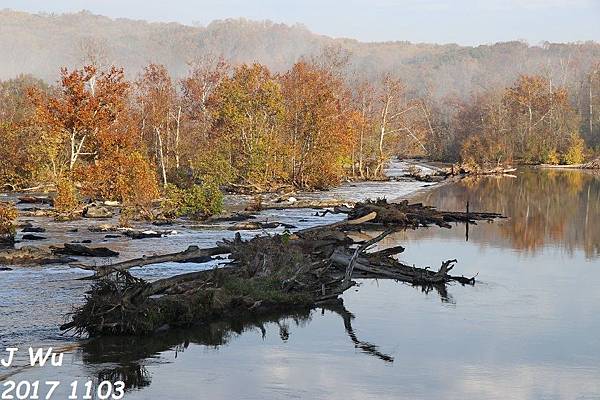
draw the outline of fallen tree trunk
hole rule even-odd
[[[182,252],[141,258],[101,267],[82,266],[96,271],[97,280],[88,295],[85,304],[72,314],[72,321],[62,326],[62,330],[73,330],[78,334],[99,335],[148,334],[166,325],[177,326],[209,321],[232,315],[256,314],[294,308],[310,308],[327,301],[336,300],[342,293],[355,284],[354,278],[375,279],[392,279],[444,292],[446,283],[474,284],[476,279],[449,275],[457,260],[444,261],[437,271],[405,265],[392,257],[404,250],[401,246],[370,252],[373,246],[389,235],[400,230],[432,225],[450,227],[450,222],[474,223],[478,220],[492,220],[501,216],[493,213],[461,213],[438,211],[434,208],[406,202],[388,203],[384,200],[361,202],[353,208],[339,209],[353,219],[324,226],[271,236],[257,236],[249,240],[242,240],[238,232],[234,240],[224,240],[212,248],[203,249],[193,246]],[[133,277],[126,271],[130,268],[165,262],[205,262],[220,254],[229,254],[229,263],[224,267],[177,275],[150,283]],[[377,227],[381,233],[365,241],[356,242],[346,232],[365,228]]]
[[[298,200],[294,198],[289,198],[293,201],[269,202],[264,202],[260,204],[260,210],[266,210],[271,209],[280,210],[298,208],[310,208],[317,209],[330,208],[338,206],[346,205],[350,205],[353,203],[343,200],[336,199],[316,200]]]
[[[71,264],[71,266],[84,269],[96,271],[96,274],[91,278],[96,279],[101,278],[115,272],[122,272],[132,268],[155,264],[170,262],[187,263],[204,263],[212,260],[212,256],[229,253],[228,248],[218,247],[205,249],[201,249],[196,246],[190,246],[184,251],[175,253],[160,255],[148,256],[144,256],[140,258],[129,260],[105,266],[91,266],[84,264]]]

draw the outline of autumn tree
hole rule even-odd
[[[18,216],[18,212],[15,206],[11,203],[4,202],[0,202],[0,248],[4,245],[12,245],[14,242],[16,230],[16,220]]]
[[[123,70],[112,68],[107,72],[99,74],[98,78],[93,78],[98,74],[94,66],[87,66],[82,69],[69,72],[66,68],[61,70],[60,93],[56,95],[49,95],[37,90],[31,90],[31,98],[36,107],[34,119],[36,124],[42,131],[42,138],[48,150],[48,161],[51,165],[55,176],[59,176],[65,170],[72,171],[82,156],[86,156],[92,159],[98,156],[96,149],[98,136],[109,130],[120,121],[118,117],[123,109],[128,85],[124,80]],[[90,86],[91,79],[95,80],[94,87]]]
[[[155,161],[158,166],[163,185],[168,185],[168,169],[179,167],[179,139],[181,120],[181,108],[177,101],[176,91],[167,69],[164,65],[151,64],[146,67],[136,83],[137,94],[136,103],[138,108],[140,131]]]
[[[284,113],[283,100],[280,86],[265,66],[256,64],[239,66],[231,77],[223,79],[211,98],[214,112],[214,127],[208,141],[218,148],[219,158],[228,160],[233,172],[235,182],[257,188],[263,188],[271,182],[275,182],[283,178],[283,166],[285,159],[282,144],[279,139]]]
[[[479,166],[491,167],[513,162],[514,140],[510,133],[508,109],[504,107],[502,93],[498,91],[490,90],[484,93],[474,96],[470,103],[462,103],[455,119],[455,134],[461,145],[460,156],[463,163]]]
[[[75,181],[81,183],[81,193],[92,198],[103,198],[127,202],[148,203],[150,199],[158,196],[155,181],[155,176],[149,164],[139,152],[140,144],[129,103],[130,85],[125,79],[123,70],[113,67],[106,72],[98,73],[94,66],[87,66],[82,69],[69,72],[63,68],[60,90],[57,94],[46,94],[36,90],[31,90],[31,97],[35,106],[34,122],[39,129],[58,187],[70,193],[58,193],[65,198],[73,199],[72,188]],[[69,199],[67,207],[73,206]]]
[[[181,128],[176,130],[181,132],[181,137],[176,138],[177,143],[181,142],[181,155],[187,164],[184,170],[191,169],[191,173],[188,179],[198,179],[202,180],[211,175],[216,183],[223,183],[232,179],[229,173],[228,160],[216,145],[211,145],[211,132],[216,114],[213,109],[214,104],[211,100],[215,92],[221,83],[228,75],[230,67],[223,59],[206,56],[191,63],[188,75],[180,81],[181,93],[181,103],[182,111]],[[176,154],[176,165],[180,165],[180,156]],[[220,171],[218,179],[215,171]],[[197,151],[200,146],[203,151]]]
[[[39,134],[38,130],[31,120],[34,109],[28,98],[28,89],[34,87],[41,92],[49,92],[51,89],[41,81],[30,76],[23,75],[0,83],[0,184],[8,185],[13,188],[31,183],[43,173],[41,155],[43,151],[43,144],[38,140]]]
[[[582,116],[583,126],[583,130],[586,138],[591,145],[600,147],[600,63],[593,65],[585,76],[584,81],[582,86],[584,90],[583,97],[585,111]]]
[[[373,114],[371,118],[376,139],[377,160],[373,173],[375,177],[383,175],[385,165],[392,155],[424,155],[428,153],[424,144],[427,130],[431,128],[428,118],[428,112],[422,100],[417,98],[412,99],[407,96],[406,89],[402,81],[389,74],[385,74],[376,88]]]
[[[506,90],[503,101],[508,113],[508,126],[515,138],[515,151],[523,162],[544,162],[559,163],[561,155],[565,154],[578,136],[578,130],[579,122],[575,111],[569,102],[568,92],[562,87],[552,87],[548,80],[539,76],[521,76],[514,85]]]
[[[527,163],[581,163],[586,149],[578,131],[579,120],[574,108],[571,106],[567,90],[562,87],[553,87],[548,79],[538,76],[521,76],[513,86],[502,91],[491,91],[475,96],[470,103],[464,104],[457,115],[455,125],[456,139],[461,145],[461,161],[481,165],[498,164],[514,160]]]
[[[373,128],[373,119],[375,103],[375,92],[373,84],[369,81],[365,80],[354,86],[353,95],[353,106],[357,113],[357,122],[352,149],[352,175],[364,179],[369,176],[369,171],[375,171],[377,162],[376,161],[377,157],[376,153],[377,147],[373,138],[372,132]]]
[[[289,172],[291,182],[300,187],[325,187],[339,182],[344,174],[344,165],[349,163],[355,134],[356,124],[360,124],[360,116],[348,107],[349,93],[342,81],[327,68],[301,61],[295,64],[292,69],[281,77],[286,111],[284,137],[290,151],[286,167]]]

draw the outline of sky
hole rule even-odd
[[[592,40],[600,41],[600,0],[385,0],[211,0],[0,0],[0,9],[6,8],[31,12],[63,13],[85,10],[115,18],[119,17],[155,21],[205,25],[216,19],[235,18],[241,17],[254,20],[268,20],[290,24],[301,23],[314,32],[330,36],[354,38],[363,41],[405,40],[415,42],[453,43],[472,45],[515,40],[524,40],[532,44],[538,44],[544,41],[567,42]]]

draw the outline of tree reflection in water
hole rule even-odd
[[[419,196],[418,200],[442,209],[463,211],[468,201],[471,211],[489,210],[501,213],[510,218],[494,226],[480,224],[476,235],[471,235],[471,240],[514,249],[533,254],[543,246],[556,245],[570,254],[575,250],[583,250],[588,260],[600,256],[600,225],[594,222],[600,220],[600,175],[597,171],[538,169],[524,168],[513,177],[501,176],[464,179],[454,184],[443,186]],[[426,231],[419,231],[414,234],[415,239],[432,234]],[[449,232],[450,235],[458,235],[458,232]]]
[[[139,389],[151,385],[151,377],[147,366],[158,359],[162,352],[174,350],[176,359],[178,353],[184,352],[191,344],[195,344],[215,348],[226,345],[234,338],[246,332],[258,329],[264,338],[267,332],[266,325],[273,324],[278,325],[281,341],[287,341],[291,334],[290,323],[299,328],[309,323],[315,310],[306,309],[300,311],[265,315],[258,317],[245,319],[225,320],[185,329],[171,330],[147,337],[101,337],[84,342],[79,351],[84,363],[97,383],[107,379],[112,382],[123,381],[127,390]],[[367,354],[378,358],[388,364],[395,360],[392,356],[379,350],[377,345],[359,339],[351,324],[355,316],[345,308],[342,301],[321,306],[321,312],[329,311],[341,317],[345,331],[355,348]]]

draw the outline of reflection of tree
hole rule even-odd
[[[472,210],[490,210],[502,213],[511,218],[497,226],[481,226],[474,240],[498,244],[498,231],[506,244],[513,248],[533,252],[547,244],[558,245],[570,252],[576,249],[582,249],[589,258],[600,256],[600,227],[593,222],[600,220],[600,175],[574,170],[542,170],[524,169],[516,178],[506,177],[487,177],[479,179],[465,179],[453,185],[448,185],[423,195],[421,200],[444,209],[463,210],[468,200]]]
[[[151,376],[146,366],[162,352],[173,349],[176,355],[186,350],[191,343],[215,348],[226,345],[234,338],[246,332],[258,329],[264,338],[267,332],[266,326],[271,323],[278,326],[280,339],[286,342],[291,334],[290,325],[301,327],[311,321],[313,310],[306,309],[301,311],[284,313],[275,313],[243,319],[234,318],[206,324],[187,329],[171,330],[148,337],[103,337],[92,339],[82,345],[81,352],[84,362],[95,376],[97,383],[107,380],[112,382],[123,381],[127,390],[142,388],[151,385]],[[366,354],[374,356],[386,362],[393,362],[393,357],[379,351],[377,346],[371,343],[359,340],[352,326],[352,320],[356,317],[344,307],[342,302],[323,305],[322,311],[328,310],[342,317],[346,333],[355,346]]]

